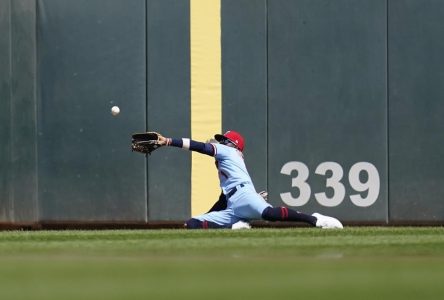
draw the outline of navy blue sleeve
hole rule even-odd
[[[188,139],[185,139],[185,140],[189,141],[189,146],[186,142],[184,145],[184,139],[181,139],[176,138],[172,138],[168,144],[170,146],[188,149],[191,151],[195,151],[204,154],[211,156],[214,156],[215,152],[214,146],[210,143],[204,143]]]
[[[174,138],[172,138],[168,141],[170,142],[166,145],[170,146],[182,148],[183,144],[183,143],[182,139]]]

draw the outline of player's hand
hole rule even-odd
[[[150,154],[157,149],[161,147],[166,145],[169,139],[166,138],[157,132],[151,131],[152,132],[136,133],[132,134],[132,138],[131,147],[132,151],[139,152],[145,154]]]
[[[160,134],[159,133],[158,140],[159,145],[162,145],[163,146],[167,144],[167,140],[169,140],[163,136]]]

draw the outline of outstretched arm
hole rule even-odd
[[[211,156],[214,156],[215,152],[215,150],[214,146],[210,143],[204,143],[192,140],[188,138],[166,138],[162,136],[159,141],[161,143],[166,146],[171,146],[191,150],[189,151],[194,151]]]

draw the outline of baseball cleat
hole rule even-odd
[[[239,221],[237,222],[232,225],[232,229],[234,230],[243,229],[251,229],[251,225],[248,223],[243,221]]]
[[[311,215],[317,218],[316,225],[316,227],[319,227],[325,229],[343,229],[343,226],[339,220],[335,218],[322,215],[318,213],[314,213]]]

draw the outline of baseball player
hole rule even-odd
[[[262,219],[270,221],[287,221],[304,222],[320,228],[343,228],[341,222],[334,218],[315,213],[311,215],[306,214],[284,207],[273,207],[267,202],[256,191],[248,172],[243,158],[244,142],[242,135],[235,131],[227,131],[224,135],[216,134],[215,138],[219,143],[205,143],[192,140],[188,138],[167,138],[160,135],[158,141],[161,146],[169,146],[181,148],[207,155],[215,158],[221,187],[223,195],[219,198],[219,205],[214,206],[208,213],[193,217],[186,222],[185,226],[189,229],[224,228],[249,228],[248,220]],[[224,202],[226,199],[226,208]]]

